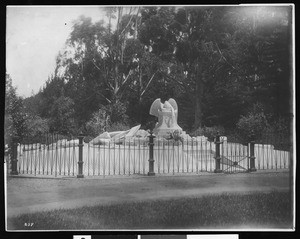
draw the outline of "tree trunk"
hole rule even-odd
[[[203,77],[202,71],[202,67],[200,65],[200,67],[198,66],[196,77],[196,81],[195,98],[195,108],[194,123],[193,128],[196,129],[200,127],[202,127],[202,104],[204,88]]]
[[[202,100],[203,84],[201,80],[197,80],[199,81],[196,83],[196,87],[195,104],[195,112],[194,123],[193,128],[196,129],[200,127],[202,127]]]
[[[140,86],[138,90],[139,99],[138,102],[138,110],[139,108],[138,117],[139,123],[141,123],[142,119],[142,94],[141,94],[143,89],[142,74],[142,70],[140,67],[139,74],[139,84]]]

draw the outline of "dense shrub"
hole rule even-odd
[[[203,136],[203,135],[208,138],[209,141],[213,141],[218,132],[220,136],[225,134],[225,130],[224,127],[220,126],[207,127],[205,126],[201,128],[199,128],[197,129],[191,132],[190,131],[190,136],[195,136],[193,137],[199,136]]]
[[[44,134],[47,132],[49,132],[49,120],[45,119],[42,118],[36,115],[34,116],[32,115],[27,118],[26,123],[28,135],[34,136],[40,134]]]
[[[50,109],[50,118],[49,123],[50,131],[53,132],[59,132],[62,134],[66,134],[75,133],[77,128],[74,117],[75,116],[75,112],[74,108],[75,104],[73,100],[69,97],[61,96],[55,100]]]
[[[113,131],[120,131],[127,130],[129,129],[128,122],[128,117],[126,114],[126,104],[119,102],[108,105],[104,106],[105,105],[100,105],[99,110],[93,114],[91,119],[87,122],[85,127],[86,131],[85,134],[94,137],[106,131],[110,132]]]
[[[105,110],[100,108],[98,111],[93,114],[91,119],[86,123],[86,134],[92,136],[96,136],[100,134],[106,130],[106,127],[109,123],[109,118]]]
[[[29,134],[29,135],[24,136],[24,137],[20,143],[23,144],[35,144],[37,143],[49,145],[58,141],[59,140],[65,139],[69,140],[73,139],[77,139],[77,136],[65,135],[54,133],[44,132],[46,133],[40,133],[33,136]]]
[[[262,132],[261,137],[256,139],[256,143],[261,143],[274,145],[275,149],[288,151],[290,150],[290,146],[292,143],[290,125],[289,118],[279,117],[267,126],[267,128]]]
[[[128,130],[129,128],[127,121],[127,117],[125,113],[124,114],[124,110],[125,109],[120,106],[116,107],[112,106],[101,106],[101,107],[98,111],[94,113],[91,119],[86,123],[86,128],[85,126],[86,131],[85,134],[94,137],[106,131],[110,132],[113,131],[119,131]]]
[[[275,120],[269,125],[268,124],[267,132],[281,134],[285,134],[289,135],[290,133],[290,120],[286,117],[280,117]]]
[[[263,132],[267,127],[268,125],[265,114],[263,112],[259,113],[255,113],[251,112],[247,115],[241,117],[237,124],[237,131],[240,136],[244,139],[249,139],[254,136],[254,139],[258,139],[262,137]]]
[[[130,127],[128,125],[121,122],[115,122],[117,123],[113,123],[107,127],[107,131],[109,132],[118,131],[124,131],[130,129]]]
[[[15,139],[21,140],[24,136],[26,133],[26,113],[24,112],[23,99],[17,95],[16,90],[16,88],[12,86],[12,81],[9,75],[7,74],[6,73],[5,106],[5,132],[4,136],[5,144],[10,144],[12,138],[17,138]]]
[[[116,123],[120,123],[120,122],[125,124],[128,123],[128,117],[126,113],[127,107],[127,105],[126,104],[119,101],[118,102],[111,104],[110,104],[107,106],[105,106],[105,110],[106,110],[108,114],[110,119],[110,123],[112,124]]]

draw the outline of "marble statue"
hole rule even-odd
[[[177,104],[175,100],[171,98],[167,101],[165,101],[163,105],[160,98],[158,98],[152,103],[149,114],[155,116],[158,118],[158,122],[157,122],[153,131],[154,134],[158,136],[169,136],[169,134],[174,132],[175,130],[180,133],[182,133],[182,128],[177,124],[178,114],[178,108]]]

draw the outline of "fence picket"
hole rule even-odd
[[[149,138],[128,138],[124,137],[107,143],[94,145],[90,143],[83,144],[83,158],[85,163],[83,165],[84,173],[89,176],[123,175],[142,174],[146,175],[149,165]],[[20,174],[45,175],[50,175],[59,176],[63,175],[74,176],[78,168],[77,163],[79,148],[76,139],[68,137],[68,140],[57,134],[45,134],[43,138],[42,142],[20,142],[17,147],[17,163],[15,168]],[[169,173],[173,174],[178,173],[211,172],[215,171],[216,163],[214,155],[216,150],[216,146],[214,142],[195,138],[181,141],[171,140],[166,140],[161,137],[155,137],[153,146],[154,172],[160,174]],[[276,141],[273,146],[270,142],[256,142],[254,145],[254,164],[258,170],[263,170],[267,169],[274,170],[285,169],[289,167],[289,152],[287,151],[282,139]],[[232,142],[222,138],[220,147],[220,170],[231,173],[244,171],[251,168],[250,158],[249,143],[247,147],[236,140]]]

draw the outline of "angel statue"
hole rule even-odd
[[[152,115],[158,117],[158,121],[155,126],[153,133],[156,135],[164,136],[168,136],[168,135],[176,130],[180,133],[182,132],[182,128],[177,124],[178,114],[178,107],[176,101],[172,98],[171,98],[167,101],[165,101],[163,105],[160,98],[157,98],[152,104],[150,108],[150,115]]]

